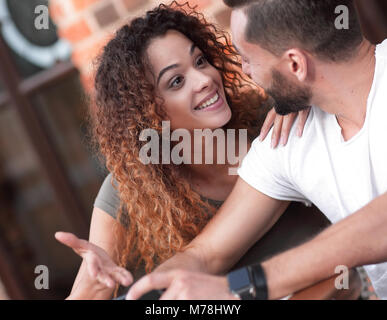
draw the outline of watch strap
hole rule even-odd
[[[230,272],[227,276],[230,290],[233,294],[237,295],[240,299],[245,300],[267,300],[268,296],[268,292],[265,274],[261,264],[255,264],[250,266],[241,268]]]
[[[258,300],[267,300],[268,298],[268,290],[266,278],[262,265],[259,263],[260,264],[255,264],[251,266],[249,266],[250,270],[250,272],[256,291],[256,295],[255,299]]]

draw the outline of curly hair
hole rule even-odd
[[[148,272],[188,244],[201,230],[209,220],[214,212],[214,208],[192,189],[183,170],[184,165],[164,164],[143,165],[138,154],[142,146],[139,137],[143,129],[152,128],[161,133],[162,121],[166,119],[166,115],[156,95],[154,85],[145,76],[149,64],[146,59],[146,50],[152,40],[172,29],[182,33],[200,48],[208,60],[221,74],[228,101],[232,111],[232,118],[225,128],[247,128],[251,134],[256,136],[257,120],[262,119],[263,108],[259,108],[264,98],[261,91],[257,90],[240,72],[240,64],[236,53],[231,44],[227,34],[222,32],[213,24],[207,22],[203,16],[187,4],[179,4],[174,1],[169,5],[161,5],[120,28],[104,48],[98,60],[98,66],[95,78],[94,99],[90,113],[94,137],[108,169],[116,181],[120,199],[120,205],[117,218],[119,244],[118,253],[120,265],[127,267],[133,271],[143,264]],[[240,94],[243,89],[247,94]]]

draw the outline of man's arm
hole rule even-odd
[[[338,223],[333,225],[311,240],[304,244],[280,254],[262,263],[268,283],[269,299],[277,299],[293,293],[334,275],[336,266],[345,265],[349,269],[357,266],[387,262],[387,193],[374,200],[366,206]],[[192,272],[179,272],[169,271],[159,277],[156,272],[152,278],[144,278],[136,290],[130,293],[129,298],[136,298],[150,289],[168,287],[174,287],[174,290],[165,293],[163,298],[174,299],[232,299],[226,277],[218,277]],[[174,285],[176,278],[178,278],[178,283]]]
[[[309,242],[278,255],[266,261],[262,265],[265,271],[269,290],[269,298],[274,299],[288,295],[333,275],[337,266],[342,265],[347,266],[348,269],[362,265],[375,264],[387,261],[387,193],[374,200],[354,214],[331,226]]]
[[[272,227],[289,205],[289,201],[282,201],[271,198],[258,191],[239,178],[233,190],[219,211],[204,229],[187,247],[183,252],[179,253],[159,266],[154,273],[146,276],[133,285],[130,291],[131,298],[138,298],[150,290],[169,287],[175,278],[173,274],[178,275],[179,273],[173,272],[171,277],[160,277],[158,274],[177,269],[214,274],[226,273],[247,251],[257,241]],[[169,279],[167,283],[161,283],[156,279]]]

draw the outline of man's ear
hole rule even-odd
[[[282,58],[283,62],[281,64],[284,71],[289,74],[297,78],[301,82],[305,82],[308,76],[308,58],[305,53],[298,49],[289,49],[283,54]]]

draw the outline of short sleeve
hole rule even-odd
[[[118,209],[119,209],[120,201],[117,189],[112,185],[112,174],[110,173],[105,179],[99,191],[94,203],[94,207],[96,207],[104,211],[110,215],[114,218],[116,218]],[[113,178],[113,183],[116,183],[114,179]]]
[[[254,140],[248,153],[245,157],[240,168],[238,170],[238,175],[247,183],[255,189],[264,194],[272,198],[280,200],[304,202],[306,206],[311,203],[296,189],[289,176],[289,164],[288,153],[286,149],[288,145],[284,147],[277,147],[276,149],[272,149],[270,145],[271,142],[270,135],[261,143],[258,138]]]

